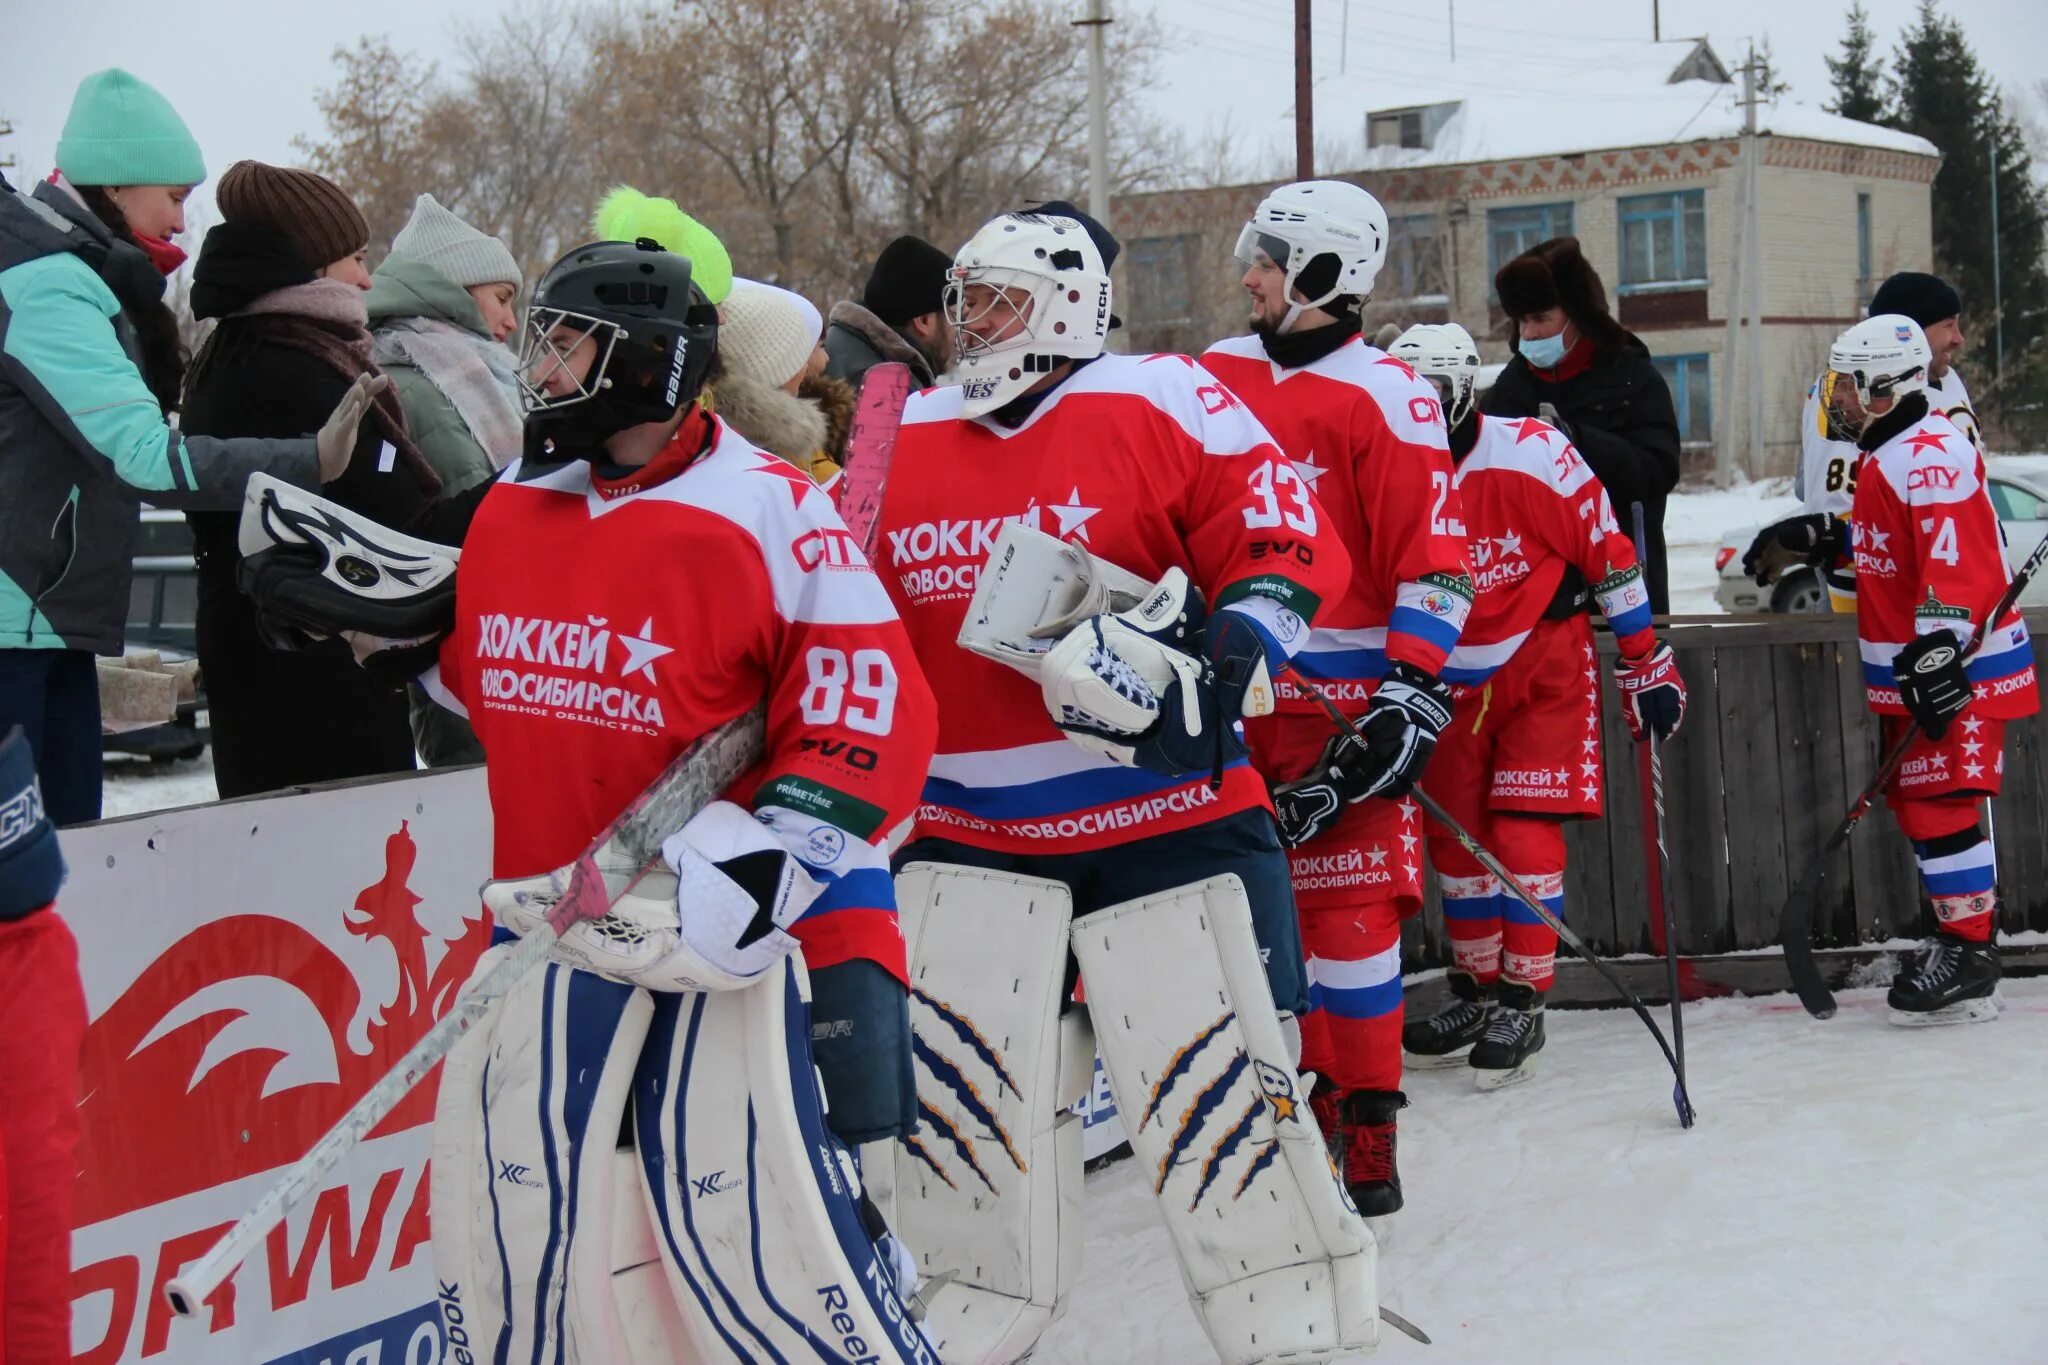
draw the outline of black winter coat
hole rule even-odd
[[[1560,382],[1545,382],[1519,353],[1513,357],[1480,404],[1485,414],[1504,417],[1538,417],[1540,404],[1552,404],[1568,435],[1606,490],[1624,533],[1633,537],[1632,504],[1644,506],[1647,551],[1645,570],[1654,613],[1670,612],[1664,528],[1666,502],[1679,476],[1679,434],[1671,392],[1642,343],[1630,333],[1624,346],[1599,352],[1586,370]]]
[[[300,651],[273,651],[258,634],[253,605],[236,587],[238,513],[191,513],[199,570],[197,645],[211,715],[217,789],[223,799],[305,784],[412,770],[416,765],[405,692],[378,685],[356,664],[345,641],[330,640]],[[250,337],[247,319],[223,318],[203,368],[191,375],[181,426],[188,433],[216,436],[306,436],[317,432],[348,388],[349,379],[311,354]],[[401,461],[379,471],[384,439],[374,413],[365,418],[349,469],[322,494],[387,526],[404,526],[420,513],[428,497]]]

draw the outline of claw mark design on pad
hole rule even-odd
[[[1013,1096],[1022,1099],[1021,1091],[998,1052],[969,1020],[946,1003],[936,999],[920,989],[912,989],[913,998],[925,1005],[992,1071]]]
[[[1241,1178],[1233,1195],[1233,1201],[1240,1199],[1260,1173],[1273,1163],[1277,1156],[1279,1149],[1278,1140],[1269,1140],[1254,1158]]]
[[[1248,1055],[1240,1049],[1223,1072],[1201,1090],[1182,1115],[1179,1126],[1167,1151],[1162,1157],[1155,1185],[1155,1195],[1161,1192],[1175,1165],[1179,1164],[1187,1149],[1199,1134],[1204,1122],[1227,1098],[1230,1091],[1249,1068],[1250,1062]]]
[[[1194,1196],[1189,1205],[1189,1213],[1195,1211],[1204,1195],[1219,1173],[1223,1162],[1235,1152],[1252,1131],[1254,1121],[1265,1104],[1264,1097],[1257,1097],[1248,1105],[1236,1123],[1218,1140],[1204,1164],[1202,1177]]]
[[[1011,1137],[993,1109],[982,1097],[974,1085],[953,1062],[930,1047],[921,1036],[913,1031],[912,1040],[914,1057],[924,1065],[932,1077],[955,1095],[971,1116],[998,1139],[1018,1172],[1025,1172],[1027,1168],[1014,1146]]]
[[[1234,1010],[1226,1013],[1174,1054],[1163,1074],[1153,1087],[1148,1104],[1139,1124],[1140,1131],[1146,1128],[1179,1079],[1188,1072],[1200,1051],[1225,1028],[1235,1020]]]
[[[918,1102],[921,1119],[931,1125],[935,1133],[945,1136],[958,1154],[992,1193],[997,1193],[996,1188],[974,1154],[972,1144],[961,1134],[956,1126],[921,1096]]]
[[[957,1190],[957,1186],[914,1133],[901,1137],[901,1143],[951,1189]]]

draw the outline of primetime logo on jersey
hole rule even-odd
[[[499,665],[481,669],[478,683],[483,705],[646,735],[662,734],[666,724],[656,686],[655,663],[673,652],[673,648],[654,640],[651,616],[634,633],[610,628],[607,617],[590,616],[579,622],[491,613],[479,618],[476,657]]]

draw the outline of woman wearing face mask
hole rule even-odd
[[[365,262],[369,231],[364,215],[337,185],[309,172],[243,160],[224,173],[216,197],[224,221],[210,232],[195,265],[192,303],[197,317],[220,319],[195,361],[188,381],[185,429],[201,433],[276,436],[300,432],[360,375],[378,376],[365,301],[372,280]],[[224,799],[294,785],[409,770],[416,766],[405,693],[373,682],[339,639],[295,649],[275,649],[236,584],[238,515],[192,515],[199,560],[198,651],[210,698],[217,790]],[[393,389],[378,392],[347,474],[323,491],[328,497],[385,525],[405,526],[440,489],[440,480],[414,443]]]
[[[0,734],[20,725],[31,747],[49,813],[59,826],[99,818],[101,788],[100,704],[94,656],[121,653],[141,502],[182,509],[236,509],[249,473],[262,471],[308,488],[339,477],[351,457],[366,396],[343,384],[289,429],[260,434],[283,439],[208,439],[170,425],[185,369],[175,320],[163,301],[165,278],[184,258],[172,239],[184,230],[183,200],[206,173],[199,147],[163,95],[125,71],[110,68],[82,81],[57,146],[57,172],[29,193],[0,182],[0,546]]]
[[[1482,412],[1497,417],[1542,417],[1564,430],[1605,488],[1625,531],[1630,530],[1632,504],[1643,505],[1647,546],[1644,567],[1654,613],[1669,612],[1663,521],[1666,500],[1679,478],[1679,436],[1672,396],[1642,342],[1610,316],[1602,283],[1573,237],[1560,237],[1540,244],[1505,264],[1496,275],[1496,290],[1510,323],[1515,354],[1481,403]],[[1568,616],[1587,609],[1589,593],[1577,574],[1568,575],[1551,610]]]
[[[519,398],[516,357],[504,342],[519,326],[517,303],[523,278],[506,243],[475,228],[424,193],[372,278],[366,306],[374,337],[372,359],[391,379],[413,440],[441,482],[444,497],[481,484],[520,454],[523,416]],[[417,750],[429,768],[481,763],[485,756],[469,724],[413,686],[410,705],[412,731]]]

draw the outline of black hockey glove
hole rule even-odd
[[[1191,680],[1178,676],[1160,697],[1160,722],[1131,748],[1136,766],[1171,777],[1208,773],[1213,784],[1220,784],[1223,768],[1247,752],[1236,724],[1243,715],[1247,694],[1255,685],[1271,689],[1263,642],[1250,620],[1237,612],[1221,610],[1208,617],[1200,657],[1201,667]],[[1197,723],[1188,725],[1190,700]],[[1193,600],[1197,619],[1200,607],[1198,594]]]
[[[1966,674],[1961,648],[1956,636],[1944,628],[1918,636],[1895,656],[1892,667],[1905,707],[1930,739],[1940,740],[1956,716],[1967,708],[1975,695]]]
[[[1333,763],[1340,773],[1347,802],[1373,796],[1399,800],[1417,783],[1433,752],[1438,737],[1449,724],[1453,710],[1450,689],[1441,680],[1407,663],[1395,663],[1372,697],[1358,727],[1364,738],[1363,746],[1352,734],[1340,735]]]
[[[1787,518],[1764,528],[1756,536],[1742,558],[1743,572],[1760,586],[1768,586],[1795,564],[1826,566],[1840,556],[1848,541],[1848,522],[1830,513],[1811,513]]]
[[[1278,837],[1283,847],[1293,849],[1313,839],[1334,823],[1346,804],[1338,780],[1330,775],[1325,764],[1319,763],[1317,769],[1306,777],[1271,788]],[[1325,759],[1331,750],[1325,748]]]

